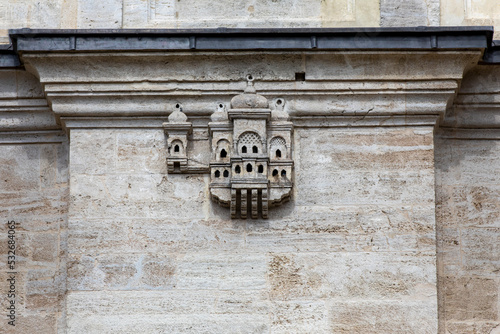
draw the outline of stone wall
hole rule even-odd
[[[35,331],[42,333],[56,333],[58,329],[64,329],[65,318],[66,268],[65,264],[67,215],[69,186],[68,181],[68,143],[48,106],[38,79],[25,71],[15,70],[1,70],[0,75],[0,208],[2,222],[0,226],[0,251],[2,262],[0,273],[0,292],[2,304],[2,323],[0,333],[29,333]],[[6,280],[11,277],[7,265],[8,245],[8,222],[13,220],[18,224],[15,230],[16,249],[15,254],[15,274],[16,328],[7,324],[7,302],[15,298],[7,298],[10,287]]]
[[[477,25],[492,25],[498,27],[500,23],[498,4],[495,0],[482,1],[460,0],[408,0],[402,1],[384,0],[299,0],[245,1],[223,0],[217,2],[174,0],[122,0],[102,1],[80,0],[54,0],[46,1],[24,0],[0,2],[0,20],[1,42],[8,43],[7,30],[17,28],[77,29],[120,28],[206,28],[229,27],[251,27],[255,28],[270,27],[391,27]]]
[[[66,272],[65,261],[66,245],[65,241],[68,193],[67,156],[67,145],[63,143],[18,143],[14,144],[0,144],[0,173],[1,177],[0,198],[0,211],[3,220],[0,229],[1,236],[0,253],[2,257],[2,264],[0,292],[3,301],[7,301],[7,293],[10,289],[6,282],[12,276],[6,271],[7,251],[7,220],[13,220],[17,223],[15,238],[17,247],[15,255],[16,267],[15,283],[16,305],[16,327],[7,326],[6,314],[7,303],[2,303],[2,323],[0,333],[30,333],[36,329],[37,333],[56,333],[58,328],[64,328],[64,307]]]
[[[499,162],[500,139],[498,127],[498,99],[500,88],[498,78],[499,68],[490,66],[477,66],[464,77],[461,89],[452,108],[448,112],[437,135],[435,156],[436,162],[436,212],[438,247],[438,264],[440,319],[442,333],[500,333],[499,267],[500,239]]]
[[[440,301],[442,325],[450,333],[496,333],[500,330],[499,305],[499,288],[500,284],[499,267],[500,239],[499,216],[500,202],[498,173],[500,144],[499,138],[491,139],[440,138],[436,146],[437,183],[437,207],[436,214],[438,225],[438,268],[440,283]]]
[[[208,194],[208,178],[204,176],[166,174],[164,133],[160,130],[71,130],[71,191],[68,248],[68,332],[131,333],[141,330],[146,332],[219,333],[313,333],[382,331],[386,333],[429,333],[437,331],[434,211],[434,184],[432,127],[411,129],[401,128],[378,130],[368,128],[338,129],[298,129],[295,134],[296,186],[294,201],[276,210],[271,210],[269,220],[230,220],[229,211],[210,201]]]
[[[163,333],[497,333],[500,325],[498,198],[498,67],[476,65],[481,52],[468,49],[459,51],[405,51],[295,52],[143,53],[22,53],[28,71],[10,70],[0,71],[0,193],[2,218],[18,221],[18,328],[0,326],[0,333]],[[257,90],[272,101],[280,96],[295,125],[293,148],[294,169],[292,201],[269,211],[269,219],[231,219],[229,210],[209,200],[209,174],[168,174],[167,169],[167,140],[163,126],[174,102],[181,102],[195,129],[190,142],[203,142],[208,139],[207,122],[218,104],[226,104],[245,87],[244,75],[254,70]],[[5,259],[7,229],[1,224],[0,252]],[[7,285],[0,284],[0,295],[4,298]],[[6,282],[5,271],[0,271],[1,282]],[[304,73],[305,80],[297,79],[295,73]]]

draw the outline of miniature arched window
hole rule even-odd
[[[286,177],[286,170],[282,170],[281,172],[281,176],[284,177]]]
[[[263,151],[262,146],[262,142],[261,138],[257,133],[249,131],[247,131],[240,135],[237,146],[239,153],[240,151],[243,155],[244,154],[248,153],[248,148],[251,147],[252,149],[252,153],[264,152]]]
[[[218,178],[220,177],[220,171],[218,170],[216,170],[214,174],[215,177]]]
[[[272,173],[272,176],[278,176],[278,170],[276,169],[274,169]]]
[[[172,140],[171,146],[173,149],[173,154],[179,156],[177,155],[182,155],[184,151],[184,148],[182,142],[179,140],[174,140],[173,142]]]
[[[253,168],[251,164],[249,162],[246,167],[247,172],[252,172]]]
[[[225,139],[218,140],[215,154],[216,156],[214,157],[218,160],[223,160],[227,158],[228,158],[228,154],[230,146],[229,141]]]
[[[286,142],[283,137],[278,136],[277,137],[273,137],[270,142],[270,145],[271,159],[274,159],[287,158],[287,155]]]
[[[264,172],[264,168],[263,165],[259,165],[258,168],[258,173],[262,173],[261,174]]]
[[[239,165],[236,165],[235,167],[235,171],[237,174],[241,173],[241,169]]]
[[[229,173],[228,170],[225,170],[223,173],[223,176],[226,177],[224,178],[229,177]]]

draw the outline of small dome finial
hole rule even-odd
[[[177,103],[174,108],[174,110],[168,117],[169,122],[172,123],[183,123],[187,121],[187,117],[182,111],[182,106],[178,103]]]
[[[283,98],[280,98],[276,99],[274,104],[275,108],[272,112],[272,119],[277,120],[286,121],[290,118],[289,117],[288,113],[284,110],[285,101]]]
[[[254,94],[256,93],[256,89],[255,89],[253,81],[254,81],[254,77],[250,74],[249,73],[246,77],[247,81],[247,86],[244,91],[247,94]]]
[[[266,98],[258,94],[256,94],[256,90],[254,86],[254,77],[250,74],[246,75],[247,82],[247,86],[244,90],[244,93],[236,96],[232,98],[231,103],[231,107],[234,109],[250,109],[255,108],[260,109],[268,108],[269,104]]]
[[[223,122],[228,121],[228,115],[224,104],[220,102],[217,104],[215,112],[211,115],[211,121],[214,122]]]

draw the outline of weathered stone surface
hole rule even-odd
[[[433,141],[431,128],[390,128],[384,129],[354,128],[347,131],[328,129],[299,129],[294,143],[299,175],[294,201],[276,210],[267,221],[248,222],[230,219],[229,214],[208,199],[208,177],[168,174],[158,161],[147,162],[146,156],[163,156],[165,140],[154,130],[143,132],[125,129],[71,129],[71,178],[72,182],[68,242],[68,287],[72,292],[68,298],[68,332],[76,332],[83,327],[91,333],[99,328],[105,332],[118,329],[125,332],[135,328],[131,321],[137,318],[137,308],[145,301],[128,300],[132,290],[144,292],[151,289],[159,292],[154,298],[163,306],[156,311],[140,311],[150,331],[199,332],[228,332],[227,323],[240,332],[309,332],[313,329],[325,333],[354,325],[345,322],[345,318],[331,315],[347,312],[353,307],[371,314],[367,304],[358,301],[388,299],[401,306],[395,324],[383,319],[378,326],[389,326],[394,333],[401,329],[428,332],[437,327],[436,305],[434,207]],[[252,303],[224,309],[202,306],[219,296],[230,293],[238,300],[252,295]],[[321,188],[340,191],[334,198],[308,186],[315,179],[321,180]],[[160,319],[158,312],[172,303],[180,306],[169,306],[177,316]],[[89,309],[80,290],[95,295],[96,305]],[[121,165],[120,144],[127,149],[127,164]],[[120,314],[95,315],[110,307]],[[350,332],[366,332],[368,326],[361,324]],[[185,295],[194,311],[183,310]],[[407,314],[407,309],[415,310],[417,299],[420,311]],[[339,179],[345,180],[344,190],[339,190]],[[420,322],[408,322],[409,317],[420,317]],[[353,184],[360,184],[353,196],[347,190],[354,190]],[[377,183],[371,192],[369,186],[370,180]],[[135,166],[143,166],[134,173],[129,172]],[[184,327],[189,318],[191,329]],[[110,327],[109,321],[121,323]],[[132,144],[137,135],[137,148]],[[261,305],[256,314],[254,305]]]
[[[499,327],[499,231],[498,134],[490,130],[485,141],[481,131],[440,130],[434,141],[435,120],[444,115],[442,127],[468,125],[471,130],[482,117],[464,118],[464,110],[487,109],[494,115],[499,93],[492,78],[483,82],[475,79],[488,71],[477,67],[461,82],[463,71],[480,58],[479,51],[338,53],[325,54],[297,53],[277,54],[169,54],[165,53],[26,55],[27,68],[39,74],[51,106],[66,127],[70,142],[57,142],[36,132],[45,142],[33,143],[27,134],[41,118],[26,116],[28,126],[17,126],[17,145],[0,145],[0,213],[23,224],[18,234],[19,288],[19,320],[22,332],[119,333],[437,333],[439,310],[441,333],[495,333]],[[282,97],[292,121],[297,122],[292,147],[295,172],[292,201],[270,212],[269,220],[231,220],[228,212],[210,201],[208,174],[167,174],[166,139],[161,126],[171,112],[171,102],[181,102],[194,131],[188,137],[195,155],[186,157],[202,163],[210,160],[208,118],[217,103],[226,105],[242,87],[240,80],[251,69],[257,70],[263,95],[273,102]],[[33,106],[42,107],[42,89],[32,75],[1,76],[3,100],[6,115],[34,115]],[[91,17],[93,2],[73,4],[71,10],[82,15],[76,25],[99,26],[121,20],[115,6],[104,4],[100,17]],[[148,1],[154,9],[145,20],[167,20],[178,3]],[[345,13],[335,13],[340,19],[353,22],[351,2],[334,1],[322,4],[330,9],[345,6]],[[16,120],[14,116],[0,130],[8,134]],[[146,5],[127,1],[123,10]],[[305,81],[296,81],[295,74],[305,72]],[[0,242],[0,253],[6,254],[6,242]],[[0,284],[0,294],[5,296],[5,286]],[[0,272],[0,283],[6,280],[4,272]],[[451,106],[460,84],[462,88]],[[48,129],[48,121],[39,126]]]
[[[451,322],[460,321],[498,321],[498,279],[475,277],[467,277],[453,276],[453,277],[443,277],[444,299],[445,301],[444,310],[447,320]]]
[[[332,324],[332,331],[336,333],[437,333],[437,323],[428,323],[420,321],[415,322],[415,319],[425,319],[435,312],[436,308],[417,301],[404,302],[388,301],[378,300],[380,301],[360,302],[337,302],[333,301],[331,304],[330,313]]]
[[[441,0],[441,25],[491,25],[498,27],[500,20],[500,10],[498,4],[494,1],[489,0],[485,1],[475,1],[445,0]],[[495,29],[495,39],[499,38],[500,29]]]
[[[499,144],[498,139],[490,140],[481,140],[481,130],[465,130],[450,137],[448,132],[444,132],[437,141],[436,158],[436,178],[438,185],[436,189],[436,210],[438,253],[438,275],[439,279],[441,328],[443,333],[497,333],[499,324],[498,293],[500,282],[498,278],[499,263],[498,258],[500,239],[499,218],[498,213],[500,209],[499,196],[498,163]],[[487,80],[475,89],[495,90],[492,80]],[[466,81],[464,87],[464,94],[470,94],[473,90],[471,83]],[[471,118],[472,125],[479,118]]]
[[[33,144],[25,143],[20,145],[0,145],[0,210],[3,221],[0,225],[0,253],[6,262],[9,249],[8,244],[7,221],[14,220],[17,224],[14,235],[16,244],[15,255],[15,277],[16,327],[7,325],[6,316],[0,328],[0,333],[29,333],[35,330],[40,333],[54,333],[63,329],[58,322],[63,318],[63,308],[66,276],[64,255],[66,250],[64,231],[66,226],[68,193],[67,156],[66,144]],[[0,278],[0,293],[3,301],[7,301],[8,290],[7,279],[11,277],[7,272],[7,263],[3,262]],[[6,309],[6,304],[2,303],[2,309]]]
[[[440,0],[411,0],[407,1],[387,0],[381,0],[380,5],[380,13],[381,17],[380,22],[380,26],[385,27],[397,27],[420,26],[440,26]]]

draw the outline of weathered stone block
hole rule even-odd
[[[122,28],[122,0],[116,0],[104,2],[92,1],[78,0],[78,7],[77,26],[79,29],[114,28]]]
[[[231,253],[206,253],[192,253],[184,255],[178,262],[176,274],[176,288],[181,289],[209,289],[232,290],[261,290],[265,288],[266,284],[266,254],[253,254]]]
[[[78,333],[83,329],[87,332],[111,333],[118,330],[122,333],[132,333],[138,331],[180,333],[261,333],[269,331],[268,316],[268,304],[257,299],[254,292],[240,290],[236,293],[232,291],[219,291],[215,294],[208,290],[185,290],[157,291],[112,291],[100,292],[70,293],[68,297],[68,313],[70,317],[68,328],[68,333]],[[137,308],[143,311],[140,317],[136,313]]]
[[[463,277],[458,276],[446,276],[443,283],[444,305],[444,311],[447,321],[465,321],[498,320],[498,291],[499,285],[497,279],[484,277],[462,276]]]
[[[71,130],[71,137],[70,155],[71,163],[71,174],[102,174],[108,172],[112,172],[115,170],[116,156],[116,131],[110,130],[105,131],[99,130]]]
[[[166,173],[166,154],[167,150],[165,136],[162,130],[126,130],[116,132],[116,171],[121,172],[121,171],[129,173],[135,171],[141,173]]]
[[[2,184],[0,192],[16,192],[26,190],[33,190],[38,189],[40,180],[40,171],[39,167],[40,147],[35,145],[14,145],[8,146],[4,145],[0,147],[2,153],[0,156],[0,180]]]
[[[176,270],[176,261],[170,256],[157,256],[150,254],[129,254],[125,255],[121,254],[112,253],[104,255],[98,255],[94,257],[86,256],[75,254],[70,254],[68,265],[68,288],[72,290],[117,290],[140,289],[170,289],[175,286],[176,278],[174,274]]]
[[[381,0],[380,6],[381,16],[380,25],[384,27],[423,26],[438,26],[440,23],[440,0],[434,0],[429,1],[421,0],[400,1],[390,0]]]
[[[331,328],[333,332],[338,333],[420,333],[424,334],[437,332],[437,321],[431,320],[436,317],[436,306],[425,302],[413,301],[373,300],[369,302],[365,300],[359,301],[342,302],[332,301],[330,304],[330,310]]]
[[[278,302],[276,301],[272,303],[271,316],[271,333],[309,333],[313,332],[318,334],[323,333],[331,333],[328,312],[325,301],[306,301]]]
[[[436,299],[434,257],[432,253],[422,254],[420,258],[414,258],[411,253],[384,253],[378,254],[370,253],[332,253],[326,256],[317,253],[293,254],[271,254],[269,260],[268,280],[269,284],[269,297],[274,300],[317,299],[330,298],[370,298],[393,299],[405,299],[409,297],[415,299],[432,301]]]
[[[69,229],[68,246],[71,253],[82,253],[92,255],[96,255],[103,252],[132,253],[139,252],[150,252],[158,254],[187,253],[194,249],[201,251],[217,251],[224,252],[235,251],[245,246],[245,236],[244,227],[235,224],[229,219],[225,221],[221,220],[173,219],[151,219],[139,218],[131,219],[69,219]]]

